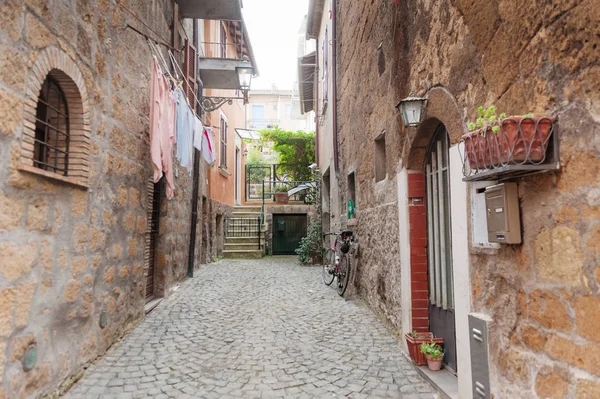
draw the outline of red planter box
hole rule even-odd
[[[411,360],[418,366],[427,365],[427,360],[424,354],[420,353],[420,347],[422,343],[427,343],[434,342],[440,344],[443,348],[443,338],[434,338],[433,333],[429,332],[418,332],[416,338],[413,338],[408,332],[405,336]]]

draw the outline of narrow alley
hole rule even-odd
[[[196,398],[257,397],[327,397],[424,399],[438,397],[402,353],[396,340],[377,319],[369,308],[357,300],[347,301],[321,282],[320,268],[299,266],[295,257],[273,257],[260,260],[227,260],[213,263],[202,268],[194,279],[184,281],[173,295],[167,298],[138,326],[112,347],[104,357],[88,369],[84,376],[67,394],[67,398],[101,398],[190,397]]]

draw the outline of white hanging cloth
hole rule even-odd
[[[211,127],[206,127],[202,129],[201,144],[200,143],[201,148],[201,152],[203,157],[207,163],[207,164],[212,165],[216,162],[216,154],[212,138],[212,131],[213,131]],[[198,149],[198,143],[195,136],[194,145]]]

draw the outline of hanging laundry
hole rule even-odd
[[[202,154],[206,162],[210,165],[214,164],[216,160],[216,155],[214,149],[214,145],[212,139],[212,131],[213,131],[211,127],[206,127],[203,132],[202,139]]]
[[[196,118],[186,100],[186,96],[181,88],[176,88],[172,95],[177,105],[176,112],[176,133],[177,149],[176,156],[181,165],[187,169],[190,175],[191,175],[193,167],[193,147],[192,149],[195,123]]]
[[[153,181],[157,183],[164,174],[166,178],[166,195],[167,199],[172,199],[174,195],[174,182],[172,152],[175,141],[175,104],[172,100],[168,84],[154,56],[151,67],[150,122],[151,157],[153,169]]]
[[[193,146],[199,151],[203,150],[202,149],[202,142],[204,131],[204,127],[201,121],[198,117],[195,118],[194,129],[194,135]]]

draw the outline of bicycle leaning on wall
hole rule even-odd
[[[335,240],[333,246],[327,250],[323,259],[323,265],[322,274],[323,282],[328,286],[332,284],[335,278],[337,278],[337,290],[339,295],[343,296],[347,288],[350,277],[351,265],[349,253],[350,249],[350,244],[353,239],[353,231],[344,231],[340,233],[331,232],[323,234],[324,238],[328,236],[335,236]]]

